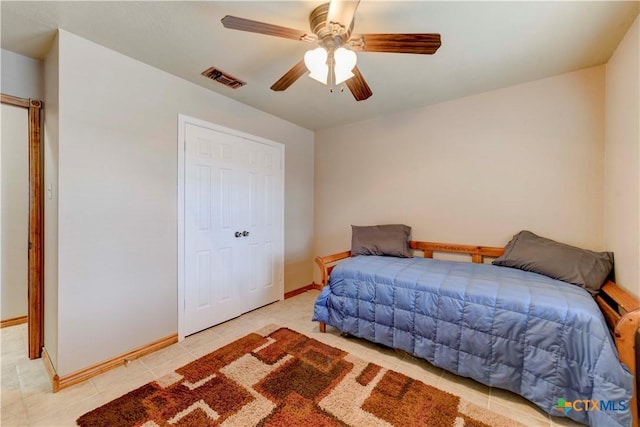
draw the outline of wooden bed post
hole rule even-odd
[[[637,378],[636,353],[636,335],[640,326],[640,310],[636,309],[622,317],[615,327],[614,332],[615,343],[618,350],[620,361],[626,365],[634,376],[634,386],[633,395],[629,406],[632,414],[632,422],[634,427],[638,427],[638,401]]]
[[[613,333],[620,361],[624,363],[634,376],[634,390],[630,405],[633,427],[639,427],[638,388],[638,369],[636,355],[636,336],[640,328],[640,302],[631,295],[611,281],[607,281],[602,287],[596,301]]]
[[[334,266],[329,264],[334,264],[339,261],[343,259],[349,258],[351,255],[351,251],[345,251],[343,252],[324,257],[316,257],[315,261],[319,267],[321,272],[321,289],[328,284],[328,278]],[[319,331],[323,333],[326,332],[326,324],[323,322],[319,322]]]
[[[321,272],[321,283],[320,285],[321,289],[328,284],[328,274],[327,267],[322,258],[321,257],[317,257],[316,256],[315,261],[319,267]],[[323,322],[319,322],[319,330],[322,334],[326,332],[326,324]]]

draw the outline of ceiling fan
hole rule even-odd
[[[316,43],[320,46],[307,52],[303,58],[270,87],[275,91],[284,91],[309,70],[311,77],[329,86],[332,90],[338,84],[345,83],[357,101],[365,100],[372,95],[372,91],[357,67],[355,51],[422,54],[434,54],[441,45],[440,34],[411,33],[407,34],[352,34],[354,23],[354,17],[359,1],[331,0],[330,3],[322,4],[311,12],[309,19],[311,33],[299,30],[227,15],[221,21],[225,28],[257,33],[312,43]]]

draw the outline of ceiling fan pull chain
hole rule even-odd
[[[330,92],[333,93],[334,91],[336,78],[335,77],[335,65],[334,50],[330,49],[328,52],[327,62],[328,68],[328,79],[327,83],[330,89]]]

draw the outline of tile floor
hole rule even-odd
[[[459,377],[432,366],[422,360],[354,338],[341,337],[335,329],[328,327],[326,335],[319,333],[317,323],[310,321],[313,304],[319,291],[309,291],[287,300],[275,303],[189,337],[183,341],[134,361],[126,367],[120,367],[81,383],[53,394],[42,360],[29,360],[26,355],[26,325],[22,325],[1,329],[1,411],[0,426],[75,426],[75,420],[81,415],[119,396],[161,376],[246,334],[268,324],[276,324],[288,327],[333,346],[338,347],[384,367],[398,371],[431,385],[458,395],[479,405],[515,419],[529,426],[578,426],[575,422],[562,418],[551,417],[518,396],[506,391],[490,388],[469,379]]]

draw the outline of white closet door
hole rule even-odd
[[[242,223],[247,225],[243,230],[249,232],[241,247],[246,253],[242,258],[241,263],[249,264],[252,268],[242,268],[244,274],[243,283],[243,294],[246,304],[246,312],[280,299],[281,291],[278,283],[281,279],[278,273],[283,270],[282,260],[283,256],[279,253],[279,249],[282,245],[282,198],[281,165],[280,150],[274,147],[254,142],[248,145],[248,169],[246,174],[247,208],[243,213]]]
[[[282,292],[282,193],[281,152],[279,148],[226,133],[187,123],[185,129],[185,335],[199,331],[281,298]]]

